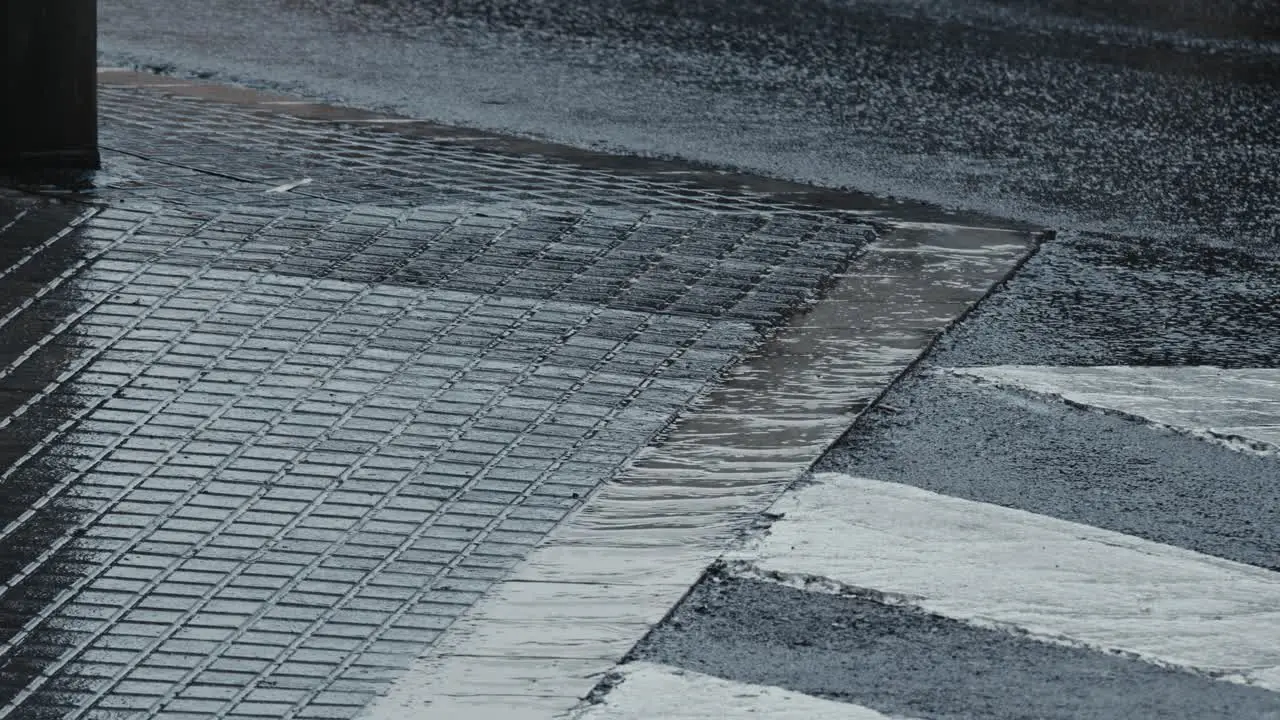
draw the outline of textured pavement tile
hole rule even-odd
[[[614,475],[694,398],[858,255],[872,236],[868,227],[846,216],[741,192],[711,191],[682,180],[630,176],[379,131],[362,131],[132,90],[106,89],[102,97],[107,172],[90,200],[108,203],[91,212],[74,205],[0,209],[0,277],[8,283],[0,311],[0,712],[30,717],[351,718],[593,491]],[[309,184],[267,193],[307,177]]]
[[[641,208],[671,212],[670,224],[680,227],[678,216],[691,209],[753,215],[787,211],[799,215],[824,214],[815,207],[783,206],[775,199],[747,191],[705,187],[692,178],[667,177],[646,179],[532,155],[480,150],[444,137],[425,140],[392,132],[296,118],[193,98],[169,97],[135,88],[101,87],[102,144],[107,162],[99,193],[104,197],[128,197],[191,206],[257,205],[325,208],[335,205],[379,206],[385,209],[435,203],[480,201],[494,206],[535,204],[550,207],[592,207],[598,211]]]

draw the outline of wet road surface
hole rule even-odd
[[[0,552],[5,565],[0,716],[27,717],[399,717],[494,701],[499,682],[525,683],[530,658],[562,687],[538,698],[568,710],[675,604],[728,540],[825,448],[936,336],[1024,259],[1039,239],[1026,231],[886,222],[882,212],[814,205],[793,187],[766,181],[703,183],[706,171],[575,162],[569,149],[525,144],[519,152],[485,149],[499,138],[459,138],[457,131],[216,87],[104,71],[101,95],[104,168],[91,187],[4,198],[2,232],[11,287],[0,323],[9,355],[0,372],[10,404],[0,426],[8,452]],[[680,436],[650,443],[696,402]],[[420,696],[461,663],[479,689],[455,678]],[[555,646],[532,655],[536,629],[548,630]],[[507,702],[525,712],[527,687],[518,684]],[[579,622],[595,598],[594,624]],[[584,564],[581,547],[605,555]],[[550,598],[527,597],[531,583]]]
[[[394,108],[412,116],[524,133],[633,153],[673,155],[785,178],[953,205],[1057,227],[1266,245],[1276,237],[1277,95],[1280,53],[1272,41],[1187,35],[1048,12],[1030,3],[891,2],[703,3],[686,6],[638,2],[456,2],[443,6],[420,2],[158,2],[154,0],[108,0],[103,6],[103,50],[108,61],[140,63],[295,89],[360,105]]]
[[[931,718],[1150,718],[1269,717],[1280,709],[1280,697],[1271,692],[1224,683],[1132,659],[1065,646],[1049,645],[999,629],[984,628],[878,599],[831,595],[731,576],[713,576],[697,588],[666,626],[649,636],[634,656],[759,686],[772,686],[870,707],[890,717]]]
[[[883,595],[892,583],[882,577],[860,587],[855,565],[809,568],[830,580],[790,590],[785,552],[774,575],[722,568],[709,575],[633,657],[753,686],[773,686],[906,717],[1025,716],[1025,693],[1035,693],[1043,715],[1110,717],[1276,717],[1277,664],[1263,646],[1247,659],[1173,650],[1137,641],[1167,609],[1211,613],[1212,597],[1192,595],[1164,604],[1137,581],[1155,576],[1143,558],[1237,589],[1249,586],[1263,609],[1274,607],[1273,491],[1280,461],[1014,387],[975,385],[948,372],[956,367],[1089,365],[1279,367],[1277,254],[1280,184],[1280,48],[1269,2],[1224,2],[1207,15],[1187,3],[1024,2],[974,3],[918,1],[662,4],[657,3],[497,2],[295,2],[104,0],[103,59],[281,89],[417,117],[647,156],[674,156],[820,186],[841,187],[1056,229],[1057,235],[853,428],[818,466],[831,488],[861,488],[833,506],[852,506],[880,481],[920,490],[906,505],[927,515],[958,497],[974,512],[1013,513],[1033,537],[1058,538],[1072,552],[1106,554],[1135,573],[1116,585],[1115,613],[1132,627],[1102,621],[1092,634],[1047,620],[1023,638],[1034,617],[1007,616],[1013,596],[963,600],[961,583]],[[856,659],[869,646],[890,666],[921,672],[919,685],[883,683]],[[764,515],[761,542],[812,526],[801,485],[792,520]],[[1028,549],[1025,583],[1051,598],[1063,579],[1045,571],[1053,560]],[[312,201],[369,202],[347,183],[317,188]],[[992,677],[995,697],[955,691],[970,676]],[[310,173],[289,171],[236,181],[293,183]],[[1229,624],[1250,616],[1241,606],[1219,608],[1210,620]],[[625,676],[595,711],[628,702]],[[1258,615],[1248,639],[1268,638],[1276,622]],[[975,616],[1002,619],[994,637]],[[741,663],[745,655],[772,657],[772,663]],[[381,203],[404,188],[377,188]],[[168,202],[176,191],[149,188]],[[953,537],[973,531],[958,522]]]

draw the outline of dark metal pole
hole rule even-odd
[[[3,73],[3,95],[0,107],[0,168],[11,170],[88,170],[98,168],[96,59],[97,0],[0,0],[0,69]]]

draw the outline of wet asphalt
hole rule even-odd
[[[673,155],[790,179],[958,206],[1061,228],[1267,246],[1276,239],[1280,174],[1279,50],[1274,39],[1193,34],[1091,20],[1091,13],[1058,14],[1033,3],[971,3],[913,0],[687,3],[551,0],[540,2],[285,1],[103,0],[103,59],[285,88],[353,104],[395,109],[417,117],[537,135],[574,144],[640,154]],[[1243,28],[1264,27],[1273,3],[1263,3]]]
[[[447,122],[636,155],[677,157],[784,179],[961,209],[1058,231],[1005,287],[939,343],[934,354],[853,429],[819,466],[1069,519],[1271,569],[1280,568],[1275,535],[1280,465],[1130,422],[934,376],[931,367],[992,364],[1280,366],[1280,11],[1268,0],[1205,4],[1183,1],[1011,0],[977,3],[936,0],[826,0],[719,2],[462,0],[454,2],[103,0],[103,61],[239,82]],[[1099,655],[990,635],[902,610],[856,607],[856,601],[709,578],[675,614],[644,647],[642,656],[744,681],[775,684],[917,716],[1072,717],[1274,717],[1275,697]],[[988,694],[956,682],[957,657],[991,683]],[[866,618],[847,633],[827,633],[820,618]],[[876,642],[876,663],[860,660]]]
[[[1276,367],[1280,357],[1280,262],[1273,246],[1258,249],[1160,239],[1066,232],[1044,246],[1005,289],[985,303],[976,316],[943,339],[930,362],[937,365],[1043,364],[1048,365],[1208,365],[1227,368]]]
[[[650,634],[632,653],[632,659],[670,663],[695,671],[761,685],[781,687],[835,700],[850,701],[893,717],[957,720],[967,718],[1014,719],[1275,717],[1280,711],[1280,694],[1229,684],[1127,658],[1063,646],[1049,646],[1002,631],[978,628],[907,607],[890,606],[864,598],[817,594],[764,582],[714,575],[694,590],[667,624]],[[744,625],[757,629],[748,635],[741,632]]]
[[[1242,453],[1114,415],[1107,415],[939,374],[915,374],[889,392],[818,465],[817,469],[908,484],[943,494],[1020,509],[1111,530],[1273,570],[1280,570],[1280,539],[1274,531],[1280,521],[1280,494],[1276,459]]]

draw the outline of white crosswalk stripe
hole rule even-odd
[[[1134,664],[1192,671],[1200,682],[1262,695],[1280,691],[1280,573],[1122,533],[1003,506],[952,497],[904,484],[839,473],[822,473],[784,494],[769,508],[773,523],[719,556],[732,575],[813,590],[834,590],[910,607],[966,625],[1007,631],[1039,642],[1129,658]],[[633,637],[651,626],[683,583],[658,592],[648,585],[673,571],[671,549],[652,554],[663,569],[645,572],[649,601],[634,606],[635,593],[607,590],[611,585],[574,579],[597,600],[585,625],[580,594],[533,577],[513,576],[507,594],[488,599],[479,616],[506,619],[496,632],[465,634],[467,654],[425,665],[443,686],[473,685],[488,692],[481,716],[511,716],[511,699],[520,698],[520,717],[546,717],[563,704],[561,698],[598,680],[610,655],[620,655],[630,643],[601,641],[618,634],[617,608],[631,608],[626,621]],[[1203,368],[1060,368],[1004,366],[944,370],[959,381],[974,381],[1115,413],[1268,457],[1272,431],[1280,426],[1280,371]],[[741,718],[755,717],[880,720],[880,711],[783,689],[713,677],[671,665],[634,661],[614,667],[610,689],[572,711],[578,720]],[[477,710],[477,693],[433,697],[432,711]],[[413,717],[422,704],[409,698],[379,717]],[[576,545],[570,559],[581,567],[594,543]],[[540,608],[569,608],[546,619],[529,617]],[[503,679],[518,664],[520,686]],[[537,639],[554,634],[562,649]]]
[[[824,473],[782,496],[770,510],[778,518],[768,529],[725,553],[726,566],[736,575],[810,590],[851,592],[913,607],[975,626],[1009,630],[1043,642],[1119,654],[1265,690],[1280,691],[1280,573],[1120,533],[1011,508],[942,495],[907,485],[836,473]],[[946,369],[944,374],[1122,415],[1252,454],[1274,456],[1280,448],[1280,369],[1001,366]],[[580,720],[625,720],[643,717],[758,717],[881,718],[875,710],[707,676],[677,668],[640,662],[618,667],[618,683],[599,704],[580,710]]]
[[[1234,449],[1265,454],[1280,454],[1280,369],[1226,369],[1211,367],[1140,367],[1118,366],[1084,367],[994,366],[950,369],[950,373],[1002,386],[1060,398],[1079,405],[1118,412],[1191,435],[1218,441]]]
[[[822,474],[812,484],[782,498],[772,510],[783,516],[764,536],[726,556],[765,575],[826,577],[846,586],[876,590],[937,614],[971,623],[1016,628],[1046,640],[1132,653],[1165,664],[1190,668],[1280,691],[1280,574],[1109,531],[988,504],[954,498],[903,485],[837,474]]]

